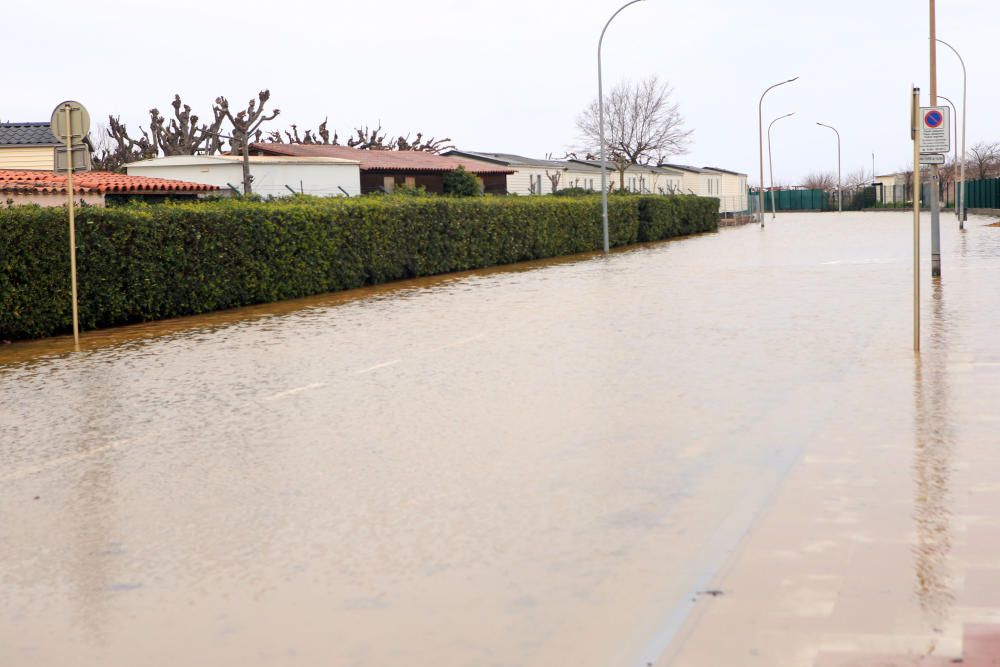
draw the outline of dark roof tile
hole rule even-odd
[[[54,146],[60,143],[50,131],[50,124],[46,122],[27,122],[25,123],[0,123],[0,145],[29,145]]]

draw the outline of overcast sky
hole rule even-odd
[[[75,98],[89,108],[95,125],[112,113],[133,127],[148,120],[148,108],[169,111],[174,92],[208,119],[212,102],[221,93],[236,107],[267,87],[282,115],[269,126],[316,126],[326,116],[342,137],[358,124],[382,124],[389,132],[447,136],[461,149],[517,153],[538,158],[576,145],[575,117],[596,95],[596,44],[603,24],[625,0],[430,0],[233,2],[226,0],[174,0],[168,3],[51,0],[45,3],[5,2],[0,47],[7,63],[0,100],[0,120],[45,121],[58,101]],[[766,0],[646,0],[627,8],[610,27],[604,45],[605,86],[655,75],[670,81],[694,139],[690,152],[674,161],[746,172],[757,182],[757,106],[760,93],[772,83],[798,75],[800,80],[772,91],[764,101],[764,121],[794,110],[798,115],[774,125],[775,181],[795,185],[809,172],[836,169],[836,137],[815,121],[836,125],[843,139],[843,174],[862,168],[887,173],[903,168],[911,154],[907,122],[909,85],[913,81],[929,94],[928,0]],[[968,143],[1000,137],[1000,95],[995,35],[1000,26],[1000,3],[995,0],[938,0],[938,36],[952,43],[964,56],[970,77]],[[962,71],[953,53],[942,47],[939,51],[939,92],[961,105]]]

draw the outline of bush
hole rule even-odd
[[[602,246],[600,197],[464,198],[402,196],[375,198],[288,198],[271,202],[233,200],[81,209],[77,215],[80,321],[84,329],[188,315],[345,289],[408,278],[597,250]],[[28,206],[0,209],[0,340],[39,337],[70,331],[71,313],[66,209]],[[691,197],[636,196],[609,199],[610,243],[615,246],[716,229],[718,221],[718,199]]]
[[[483,190],[483,185],[481,180],[473,174],[468,172],[461,165],[457,169],[444,175],[443,180],[443,191],[445,195],[460,196],[474,196],[482,194]]]
[[[551,194],[556,196],[575,197],[591,195],[595,194],[594,190],[588,188],[576,187],[571,187],[558,190]]]

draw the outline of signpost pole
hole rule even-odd
[[[938,165],[932,164],[931,169],[931,242],[932,276],[940,278],[941,272],[940,239],[940,210],[939,191],[940,175]],[[937,107],[936,47],[936,21],[935,0],[929,0],[930,8],[930,106]]]
[[[913,344],[915,353],[920,351],[920,290],[919,271],[920,249],[920,136],[923,122],[920,111],[920,88],[913,87],[911,93],[911,135],[913,142],[913,199],[914,215],[913,238],[913,295],[914,337]]]
[[[72,105],[67,103],[64,107],[66,122],[66,132],[67,188],[69,224],[69,240],[71,280],[73,331],[75,348],[79,351],[79,327],[77,281],[76,253],[75,240],[75,217],[73,184]]]

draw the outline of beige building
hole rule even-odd
[[[35,170],[52,171],[55,163],[55,148],[60,145],[50,130],[50,124],[46,122],[26,122],[24,123],[0,123],[0,169]]]

